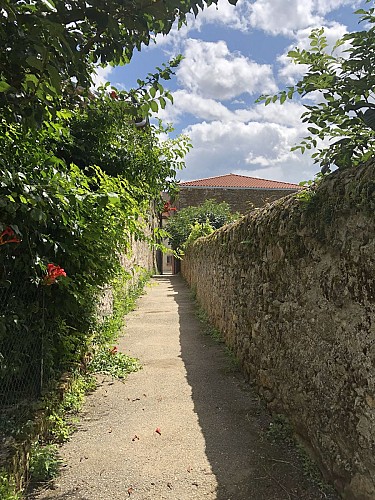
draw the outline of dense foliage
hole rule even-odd
[[[109,2],[93,0],[88,3],[81,0],[2,0],[0,14],[0,38],[2,50],[0,56],[0,107],[9,119],[16,114],[31,123],[40,123],[43,119],[54,117],[57,109],[88,95],[95,65],[115,65],[129,63],[135,49],[140,50],[154,40],[157,34],[168,34],[176,20],[180,28],[186,21],[186,16],[188,12],[195,13],[218,0],[195,0],[146,2],[142,0],[113,0]],[[149,91],[141,82],[142,92],[133,91],[132,95],[136,102],[139,95],[151,97]],[[158,90],[158,77],[151,82],[151,88]],[[168,67],[160,70],[162,78],[168,77]]]
[[[192,241],[202,235],[211,233],[210,228],[217,229],[228,223],[234,221],[239,215],[232,213],[229,206],[226,202],[218,203],[214,200],[206,200],[203,204],[197,207],[193,206],[182,209],[169,218],[166,228],[169,235],[169,240],[172,248],[177,251],[182,250],[190,235],[194,230],[194,236],[189,240]]]
[[[326,52],[328,45],[323,28],[313,30],[310,36],[310,50],[296,48],[288,53],[289,57],[297,64],[307,65],[307,71],[299,82],[273,96],[262,95],[259,99],[267,104],[278,101],[282,104],[297,95],[303,97],[313,97],[314,104],[305,105],[306,110],[301,117],[303,122],[309,124],[309,135],[291,150],[299,149],[302,153],[306,150],[317,149],[311,156],[320,164],[323,173],[329,172],[331,166],[342,168],[358,165],[373,156],[375,151],[375,105],[374,101],[375,83],[374,69],[375,61],[375,8],[368,10],[361,9],[356,12],[360,17],[360,21],[366,24],[365,30],[347,34],[338,40],[331,53]]]

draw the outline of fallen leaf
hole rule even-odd
[[[160,435],[161,435],[161,431],[160,428],[156,428],[155,432]]]
[[[131,487],[129,487],[127,491],[129,496],[134,492],[134,489]]]
[[[167,484],[167,487],[170,489],[172,489],[172,485],[169,481]]]

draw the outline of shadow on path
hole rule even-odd
[[[220,345],[205,333],[201,323],[196,316],[196,308],[189,289],[180,276],[160,276],[155,279],[170,282],[179,311],[181,356],[186,369],[188,382],[191,388],[194,405],[205,440],[206,454],[218,483],[217,500],[263,500],[304,499],[337,498],[325,494],[307,481],[302,472],[302,466],[298,461],[295,451],[281,445],[270,442],[266,435],[266,431],[269,427],[270,417],[260,402],[255,392],[238,372],[234,372],[224,346]]]

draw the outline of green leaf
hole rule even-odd
[[[157,111],[158,113],[158,105],[156,101],[151,101],[150,103],[150,107],[152,111],[156,113]]]
[[[7,82],[2,80],[1,82],[0,80],[0,92],[4,92],[8,91],[11,87]]]
[[[34,56],[30,56],[26,58],[26,63],[27,61],[28,65],[41,71],[43,68],[43,61]]]

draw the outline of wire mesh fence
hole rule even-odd
[[[44,370],[45,356],[44,334],[45,330],[44,290],[23,275],[20,263],[20,256],[2,253],[0,269],[0,436],[16,432],[31,413],[34,402],[38,400],[46,383],[48,383]]]

